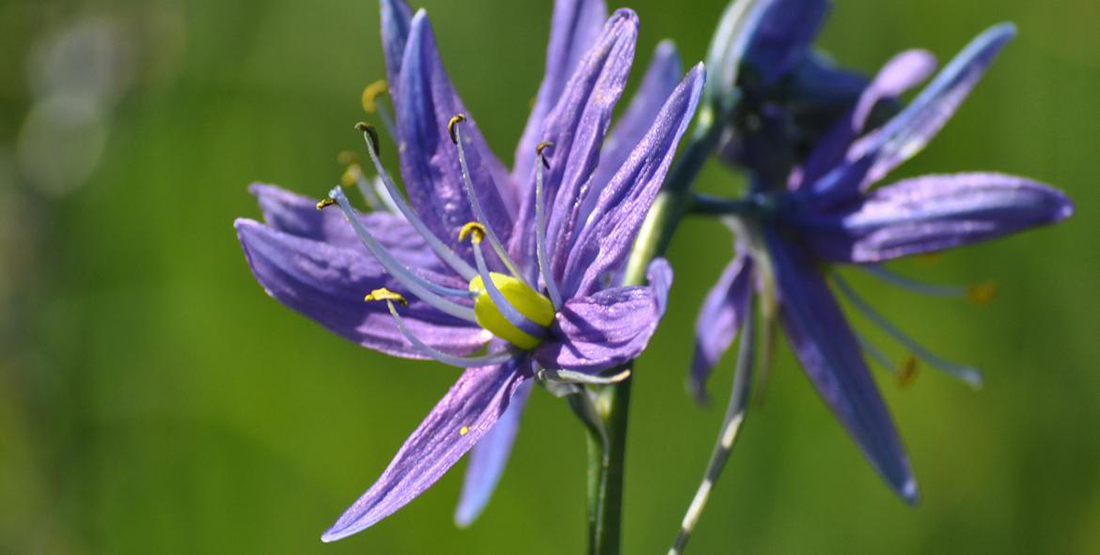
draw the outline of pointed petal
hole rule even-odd
[[[603,290],[589,297],[573,298],[567,301],[555,317],[552,332],[553,338],[536,349],[535,357],[544,368],[570,370],[587,373],[594,373],[609,369],[637,358],[646,347],[660,320],[667,305],[667,297],[672,278],[670,265],[661,258],[648,268],[649,286],[621,287]]]
[[[648,69],[628,108],[617,121],[601,150],[599,164],[586,192],[576,222],[585,222],[595,206],[603,189],[626,160],[651,126],[659,113],[661,108],[678,85],[683,72],[680,56],[674,44],[666,39],[658,45]]]
[[[607,9],[604,0],[555,0],[544,77],[538,92],[535,103],[516,151],[512,178],[516,184],[527,186],[531,181],[536,145],[543,140],[545,119],[562,96],[567,83],[574,73],[585,53],[594,45],[607,18]],[[520,192],[521,198],[528,193],[526,186]]]
[[[503,242],[512,230],[512,220],[505,200],[500,193],[501,186],[511,191],[506,172],[488,148],[475,123],[454,90],[442,64],[431,25],[422,9],[413,18],[401,70],[399,97],[397,104],[397,125],[401,143],[400,148],[401,168],[410,202],[427,226],[445,243],[451,245],[460,253],[469,253],[469,244],[458,245],[457,235],[462,226],[476,220],[463,183],[456,145],[449,138],[448,123],[459,112],[467,115],[461,131],[469,169],[474,188],[489,221],[484,223],[492,227]]]
[[[563,281],[562,294],[567,298],[576,295],[587,295],[597,290],[604,276],[614,274],[624,263],[644,218],[662,184],[679,142],[694,114],[704,81],[704,69],[699,65],[692,69],[669,98],[646,135],[603,190],[592,214],[579,234],[569,257]]]
[[[909,463],[888,412],[863,358],[854,335],[820,272],[816,261],[801,248],[781,238],[774,230],[767,229],[765,236],[777,283],[780,306],[780,317],[790,343],[804,370],[822,397],[874,467],[902,498],[911,503],[917,500],[917,488]]]
[[[531,390],[531,382],[527,381],[519,387],[508,408],[493,427],[471,450],[460,500],[455,515],[455,523],[462,528],[468,527],[478,518],[488,503],[496,487],[508,461],[526,402]]]
[[[906,108],[878,131],[853,145],[848,158],[852,161],[867,156],[875,161],[862,182],[867,183],[877,182],[890,171],[922,150],[947,122],[976,85],[989,65],[995,58],[1005,44],[1016,35],[1015,25],[1006,23],[992,27],[978,36],[957,55]]]
[[[763,85],[768,86],[774,84],[788,73],[806,54],[810,44],[818,33],[830,7],[830,2],[823,0],[773,0],[765,11],[758,26],[754,31],[746,56],[747,61],[757,73]]]
[[[363,296],[374,289],[384,287],[404,295],[409,301],[409,306],[402,309],[402,315],[409,330],[432,347],[451,354],[463,355],[478,351],[491,337],[485,330],[450,316],[417,299],[387,273],[364,248],[343,248],[281,232],[250,220],[240,219],[235,222],[236,231],[254,276],[268,294],[285,305],[348,339],[367,347],[389,354],[409,358],[424,358],[402,335],[383,303],[366,303]],[[442,285],[462,286],[459,279],[424,271],[423,275]],[[380,239],[386,234],[384,230],[374,229]]]
[[[402,61],[411,25],[412,11],[404,0],[379,0],[382,43],[387,72],[387,79],[390,92],[392,98],[397,98],[397,91]]]
[[[275,186],[258,183],[250,185],[249,190],[257,199],[266,225],[275,230],[303,238],[322,242],[335,247],[363,250],[360,240],[342,214],[336,210],[316,210],[316,199],[305,197]],[[360,214],[361,220],[383,245],[409,266],[447,273],[442,263],[412,226],[399,216],[384,212]]]
[[[897,54],[884,65],[872,81],[862,92],[855,107],[831,129],[819,143],[803,166],[801,182],[812,184],[813,194],[826,195],[830,193],[822,186],[836,187],[838,183],[825,180],[818,181],[823,175],[844,162],[846,154],[853,142],[863,133],[874,107],[881,101],[894,99],[925,80],[935,68],[936,62],[932,53],[914,48]],[[849,187],[842,196],[851,194],[856,187]]]
[[[555,271],[555,279],[560,279],[561,263],[557,263],[568,249],[572,229],[583,195],[583,190],[600,160],[600,149],[609,126],[613,109],[625,86],[633,58],[638,23],[637,16],[629,10],[618,10],[607,22],[593,47],[588,51],[566,86],[556,106],[546,119],[542,139],[555,145],[549,152],[549,167],[544,175],[543,198],[549,205],[546,235],[551,264]],[[536,188],[530,187],[524,200],[520,229],[532,229],[536,218]],[[529,232],[520,258],[533,259],[534,234]]]
[[[820,257],[843,262],[878,262],[916,253],[935,251],[994,238],[1038,226],[1056,223],[1072,215],[1074,208],[1072,201],[1063,193],[1046,185],[1020,177],[993,173],[963,173],[951,175],[929,175],[900,181],[873,191],[859,204],[844,213],[805,219],[798,224],[806,231],[804,235]]]
[[[729,348],[745,319],[751,317],[749,309],[754,289],[753,267],[752,258],[739,251],[736,256],[724,270],[719,280],[707,295],[696,321],[696,345],[689,386],[696,399],[702,402],[706,397],[706,383],[714,367]]]
[[[335,541],[366,529],[404,506],[433,484],[491,429],[508,407],[517,389],[529,380],[529,376],[516,370],[517,361],[503,366],[494,366],[468,369],[411,435],[379,478],[337,521],[321,538],[326,542]]]

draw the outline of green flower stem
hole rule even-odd
[[[618,555],[620,550],[624,469],[628,415],[632,377],[618,384],[589,389],[589,395],[603,428],[602,436],[590,432],[588,440],[589,467],[588,478],[589,555]],[[623,279],[623,285],[643,285],[646,281],[646,271],[651,261],[664,253],[679,223],[692,204],[691,185],[714,149],[719,139],[719,127],[710,124],[714,118],[699,117],[700,122],[686,150],[671,171],[662,190],[655,199],[633,247]]]

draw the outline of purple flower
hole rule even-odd
[[[318,207],[337,205],[340,210],[315,210],[313,201],[271,186],[253,185],[266,221],[237,220],[236,230],[255,277],[271,296],[339,334],[372,349],[407,358],[434,359],[467,370],[404,444],[382,475],[323,536],[324,541],[337,540],[367,528],[402,507],[436,481],[467,451],[473,451],[456,520],[466,525],[482,510],[504,467],[532,382],[604,383],[623,378],[603,373],[636,358],[644,349],[664,311],[672,271],[666,261],[657,259],[649,268],[649,287],[614,287],[618,275],[697,104],[704,77],[701,65],[682,80],[678,57],[671,45],[662,44],[638,93],[612,133],[608,133],[613,107],[622,93],[633,58],[638,22],[635,13],[621,9],[608,18],[603,0],[560,0],[556,3],[545,77],[516,155],[516,167],[509,173],[491,152],[452,86],[441,62],[432,28],[423,10],[414,15],[402,0],[381,0],[382,32],[406,201],[378,160],[378,139],[372,127],[362,126],[371,158],[396,211],[358,215],[339,186]]]
[[[879,127],[869,122],[870,110],[884,98],[893,98],[924,80],[934,69],[934,59],[924,51],[907,51],[893,58],[863,91],[858,101],[783,183],[761,183],[735,223],[741,226],[736,256],[705,300],[697,325],[697,350],[691,383],[699,395],[712,368],[746,321],[752,296],[762,293],[771,300],[794,351],[811,381],[875,468],[906,501],[915,502],[918,492],[909,464],[887,410],[864,361],[864,353],[890,367],[894,366],[871,344],[861,339],[849,326],[825,279],[830,264],[855,264],[908,289],[935,295],[968,295],[980,301],[989,290],[925,285],[895,275],[877,265],[907,255],[931,252],[972,243],[1063,220],[1073,214],[1073,202],[1057,190],[1025,178],[993,173],[967,173],[915,177],[874,188],[889,172],[921,150],[942,127],[979,80],[989,63],[1016,31],[1011,24],[1000,24],[981,34],[950,63],[902,111]],[[981,383],[977,370],[945,361],[915,342],[861,299],[834,271],[833,282],[855,307],[928,364],[974,384]]]

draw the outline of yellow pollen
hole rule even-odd
[[[466,116],[464,114],[460,113],[452,117],[448,123],[448,132],[453,143],[457,144],[458,142],[455,130],[455,125],[466,120]]]
[[[990,303],[999,293],[998,287],[995,282],[986,282],[984,283],[972,285],[967,288],[967,296],[970,301],[979,305],[985,305]]]
[[[374,290],[369,294],[365,296],[364,300],[368,302],[378,302],[385,301],[396,302],[404,306],[408,306],[407,300],[401,295],[384,288]]]
[[[482,241],[486,234],[486,230],[484,226],[477,222],[469,222],[462,227],[459,232],[458,239],[460,242],[465,241],[467,236],[471,236],[471,243],[479,244]]]
[[[377,109],[376,98],[380,95],[388,92],[388,85],[385,79],[381,79],[367,85],[363,91],[361,99],[363,108],[367,114],[373,114]]]
[[[903,361],[899,369],[898,378],[899,388],[906,389],[912,386],[919,372],[919,361],[914,355],[908,355]]]
[[[470,429],[466,426],[462,426],[459,431],[460,436],[464,436],[468,434],[469,430]]]
[[[336,204],[335,200],[330,198],[326,198],[317,202],[316,206],[317,210],[322,210],[325,208]]]

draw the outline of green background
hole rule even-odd
[[[361,87],[382,75],[376,3],[370,0],[129,2],[7,0],[0,13],[0,553],[579,553],[584,547],[584,437],[565,404],[539,390],[530,404],[511,463],[488,510],[469,531],[451,524],[464,462],[405,509],[365,533],[328,546],[318,536],[373,479],[459,372],[438,364],[385,358],[340,339],[264,295],[249,272],[231,227],[234,217],[259,215],[244,186],[259,179],[318,197],[340,176],[336,152],[363,146],[350,125],[361,118]],[[1097,372],[1098,181],[1100,102],[1100,5],[1092,0],[1023,1],[847,0],[835,8],[820,43],[846,64],[870,72],[903,47],[926,46],[944,61],[990,23],[1013,19],[1022,30],[942,135],[898,174],[998,169],[1051,182],[1075,197],[1078,215],[1059,227],[893,266],[900,272],[936,283],[998,282],[1001,294],[990,306],[916,296],[848,271],[870,300],[911,334],[947,357],[984,368],[987,385],[980,393],[926,368],[908,390],[876,371],[915,466],[923,499],[915,510],[898,501],[876,476],[813,392],[785,345],[688,551],[695,553],[1100,552],[1100,376]],[[708,457],[731,379],[732,357],[726,358],[712,385],[715,403],[701,410],[683,393],[695,310],[731,252],[728,236],[717,223],[692,220],[682,227],[670,251],[677,274],[670,313],[637,368],[628,449],[624,552],[663,554],[676,531]],[[420,0],[430,11],[451,76],[497,153],[508,163],[543,66],[551,2]],[[37,84],[44,44],[88,23],[109,28],[106,52],[121,58],[89,121],[69,97],[49,98]],[[639,69],[662,37],[675,38],[689,63],[700,59],[723,2],[638,0],[631,4],[641,17]],[[718,166],[707,168],[700,186],[715,193],[730,189],[736,178]],[[50,98],[64,115],[36,135],[30,122]],[[61,74],[79,82],[84,65]],[[857,327],[883,339],[854,313]],[[903,349],[881,342],[900,361]]]

